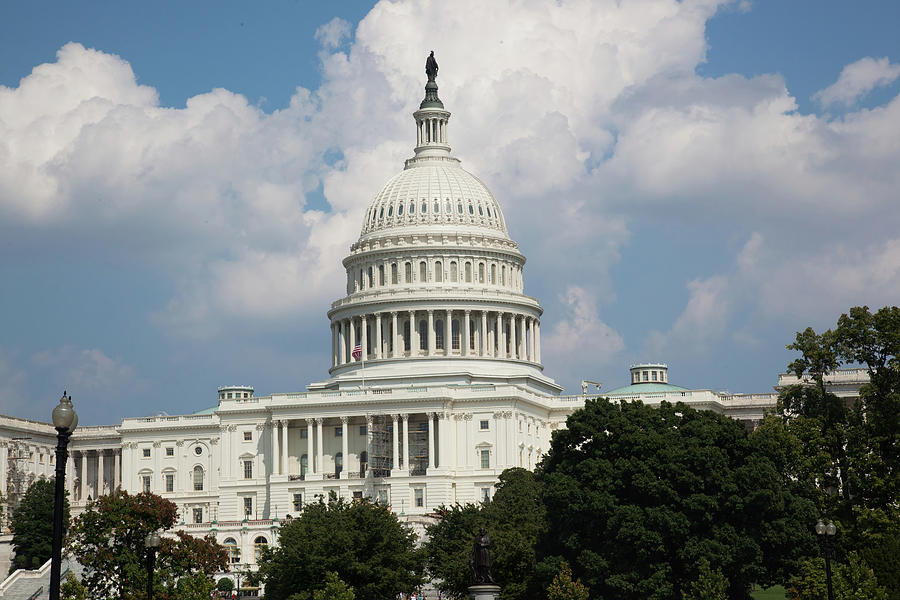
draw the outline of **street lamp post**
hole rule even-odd
[[[59,600],[60,592],[61,562],[61,554],[63,530],[63,515],[65,484],[65,471],[68,454],[67,447],[71,434],[77,426],[78,418],[71,401],[65,391],[59,403],[52,412],[52,421],[57,433],[58,444],[56,450],[55,488],[51,560],[51,572],[49,594],[50,600]]]
[[[145,539],[145,546],[148,552],[147,555],[147,570],[148,574],[147,591],[147,596],[148,600],[152,600],[153,594],[153,579],[156,555],[157,550],[161,543],[161,539],[158,533],[153,530]]]
[[[833,549],[833,538],[836,533],[836,527],[830,519],[826,525],[820,518],[815,527],[815,531],[823,542],[826,570],[826,576],[828,600],[834,600],[832,587],[831,560]]]

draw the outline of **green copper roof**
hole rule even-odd
[[[688,391],[687,388],[664,383],[654,382],[644,383],[633,384],[604,392],[601,390],[600,395],[606,396],[619,395],[635,395],[644,393],[677,392]]]
[[[438,87],[435,81],[430,81],[426,83],[425,90],[425,98],[421,103],[419,109],[431,108],[437,108],[444,109],[444,105],[438,96]]]
[[[218,406],[214,406],[209,408],[207,408],[191,414],[196,415],[201,415],[214,414],[215,412],[218,408]]]

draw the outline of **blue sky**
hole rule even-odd
[[[897,2],[682,2],[655,0],[643,5],[517,3],[497,21],[502,3],[367,3],[4,3],[0,11],[0,249],[0,413],[45,419],[63,388],[70,388],[84,423],[111,423],[125,416],[193,411],[214,404],[216,385],[251,384],[261,393],[297,390],[328,375],[327,303],[343,294],[340,260],[356,237],[366,203],[412,151],[411,111],[419,99],[424,55],[433,48],[441,61],[441,94],[453,114],[451,142],[464,165],[487,182],[504,208],[510,230],[527,257],[526,289],[544,304],[545,371],[575,393],[579,378],[603,381],[607,389],[624,383],[631,361],[668,361],[673,382],[686,386],[749,392],[768,391],[791,356],[783,349],[797,329],[829,326],[851,305],[896,303],[900,265],[896,203],[900,80]]]

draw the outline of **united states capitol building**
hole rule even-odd
[[[257,396],[251,386],[231,385],[218,388],[216,407],[193,414],[128,418],[114,425],[77,427],[71,441],[66,483],[75,516],[97,496],[121,489],[133,493],[149,490],[174,502],[179,507],[180,529],[200,535],[211,533],[228,549],[236,569],[254,569],[260,546],[276,543],[279,526],[306,503],[333,496],[350,499],[365,496],[387,504],[406,522],[421,532],[435,506],[489,500],[500,472],[509,467],[533,468],[548,448],[551,436],[592,392],[584,385],[581,394],[565,396],[561,387],[543,372],[541,349],[541,305],[524,291],[524,257],[509,234],[500,205],[479,178],[464,170],[448,144],[450,113],[439,98],[437,83],[431,78],[418,111],[414,111],[415,148],[401,171],[386,182],[362,216],[361,234],[344,260],[347,295],[333,302],[327,313],[331,330],[331,366],[327,379],[307,386],[307,391]],[[632,365],[625,387],[602,392],[615,400],[679,401],[728,415],[751,426],[775,405],[776,393],[735,395],[671,385],[666,364]],[[0,415],[0,492],[14,499],[37,477],[53,478],[56,431],[49,424]],[[831,375],[832,383],[853,395],[866,373],[847,371]],[[7,513],[1,525],[0,564],[8,554]],[[783,375],[777,384],[791,383]]]

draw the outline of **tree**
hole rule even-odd
[[[415,545],[415,534],[405,528],[387,506],[364,499],[350,502],[340,499],[306,505],[300,514],[282,527],[278,548],[263,548],[255,578],[265,583],[266,597],[272,600],[282,600],[293,596],[301,600],[311,600],[315,591],[324,588],[327,573],[332,572],[354,589],[356,597],[362,600],[372,600],[393,597],[398,593],[411,593],[423,583],[424,555]]]
[[[555,432],[549,450],[536,473],[542,484],[549,534],[543,537],[538,549],[548,562],[556,556],[566,560],[594,597],[630,599],[666,600],[678,598],[699,576],[698,566],[703,558],[718,566],[729,584],[728,598],[747,598],[752,584],[770,582],[782,567],[782,561],[809,554],[814,543],[808,523],[815,513],[812,504],[796,497],[793,487],[781,485],[786,478],[779,470],[780,455],[771,456],[773,443],[766,437],[754,441],[740,423],[709,411],[698,411],[684,405],[663,403],[655,409],[638,402],[614,404],[605,399],[594,399],[569,417],[566,429]],[[766,523],[775,523],[799,534],[792,546],[782,547]]]
[[[222,592],[231,592],[234,588],[234,583],[231,579],[227,577],[223,577],[218,581],[216,585],[216,589]]]
[[[717,569],[713,570],[710,566],[709,561],[704,558],[700,560],[698,579],[691,584],[688,590],[682,593],[683,600],[728,600],[728,583],[721,571]]]
[[[855,552],[849,552],[846,563],[832,562],[834,600],[887,600],[888,596],[884,587],[880,586],[874,573]],[[827,597],[825,561],[821,558],[813,558],[804,561],[798,574],[791,579],[788,593],[790,600],[820,600]]]
[[[52,546],[52,528],[55,497],[55,480],[38,479],[34,482],[25,493],[19,504],[12,513],[11,526],[13,533],[12,544],[15,554],[10,570],[38,568],[51,558]],[[64,531],[68,528],[69,514],[68,500],[64,497],[63,515]]]
[[[589,596],[589,591],[580,581],[572,579],[571,567],[564,561],[560,563],[559,571],[554,578],[551,584],[547,589],[548,600],[588,600]],[[716,599],[706,599],[709,600],[718,600]]]
[[[466,598],[471,580],[469,559],[474,537],[480,527],[485,527],[492,541],[492,573],[501,590],[502,600],[522,600],[539,596],[545,587],[536,554],[536,543],[546,529],[545,511],[541,497],[539,483],[531,472],[520,468],[511,468],[501,473],[492,501],[479,505],[471,504],[440,507],[437,511],[438,521],[427,528],[428,536],[425,547],[429,572],[441,591],[453,598]]]
[[[83,580],[88,589],[88,598],[98,600],[114,597],[130,600],[144,597],[147,583],[145,566],[147,554],[144,542],[149,532],[170,529],[177,519],[177,508],[172,502],[150,493],[131,495],[123,490],[114,494],[99,496],[75,521],[69,541],[69,549],[85,568]],[[196,538],[177,531],[174,539],[164,536],[158,550],[154,581],[154,596],[162,599],[178,597],[178,593],[190,595],[206,585],[212,590],[212,574],[227,569],[227,555],[225,549],[216,543],[214,537]],[[179,593],[178,580],[188,576],[192,581],[184,582]]]
[[[62,582],[60,588],[60,597],[64,600],[86,600],[87,596],[87,589],[81,581],[71,573],[67,573],[66,577]]]
[[[330,571],[326,573],[325,583],[324,587],[313,592],[313,600],[355,600],[355,593],[353,588],[341,580],[335,572]]]

